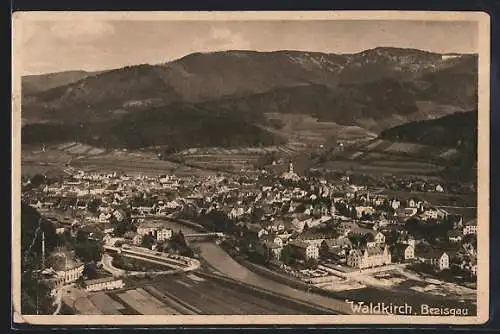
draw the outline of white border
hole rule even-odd
[[[21,179],[20,164],[21,160],[20,141],[21,118],[20,113],[20,91],[19,60],[22,51],[18,42],[22,33],[22,23],[26,21],[94,19],[144,21],[161,20],[175,21],[198,20],[212,21],[243,20],[251,21],[290,20],[403,20],[436,21],[476,21],[479,26],[479,91],[478,191],[478,296],[476,317],[381,316],[371,315],[355,315],[311,316],[307,315],[281,316],[137,316],[95,316],[77,315],[73,316],[51,315],[46,316],[22,315],[14,311],[20,307],[20,248],[15,247],[12,253],[13,313],[15,322],[22,323],[53,325],[212,325],[232,324],[247,325],[267,324],[272,325],[313,324],[483,324],[489,320],[489,159],[490,69],[490,16],[483,12],[373,11],[340,11],[278,12],[250,11],[248,12],[14,12],[13,17],[12,65],[13,69],[12,85],[13,89],[12,148],[12,224],[13,228],[12,245],[18,245],[20,240],[20,191]]]

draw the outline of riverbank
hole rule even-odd
[[[334,299],[361,301],[367,303],[377,303],[381,302],[390,303],[406,303],[417,309],[424,305],[443,306],[453,308],[468,308],[468,315],[475,315],[477,311],[477,306],[474,300],[458,300],[434,295],[391,288],[383,288],[371,286],[364,286],[358,289],[342,290],[331,291],[302,281],[298,279],[284,275],[273,270],[257,264],[252,263],[247,260],[237,259],[238,263],[252,271],[277,282],[282,283],[309,293],[312,293]]]
[[[275,281],[257,273],[240,264],[226,253],[222,248],[214,243],[200,243],[201,255],[211,268],[215,268],[216,272],[223,276],[247,285],[263,289],[282,296],[328,309],[343,314],[351,314],[352,310],[346,302],[337,298],[331,298],[321,295],[315,293],[307,292],[302,289]]]

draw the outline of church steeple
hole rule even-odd
[[[293,162],[290,160],[289,165],[289,171],[287,171],[291,174],[295,173],[294,172]]]

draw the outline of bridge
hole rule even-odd
[[[224,237],[224,234],[221,232],[213,232],[209,233],[197,233],[185,234],[184,236],[187,241],[196,241],[211,240]]]
[[[212,237],[210,236],[217,237],[224,237],[224,233],[220,232],[213,232],[209,233],[198,233],[186,234],[183,236],[188,237],[195,237],[193,238],[200,237]]]

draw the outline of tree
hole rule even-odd
[[[45,175],[40,174],[36,174],[30,179],[30,183],[33,188],[36,188],[46,183],[47,181],[47,179]]]
[[[313,269],[317,267],[318,263],[317,259],[313,258],[307,258],[305,262],[305,266],[309,269]]]
[[[260,221],[264,214],[264,210],[260,207],[255,207],[252,212],[251,219],[252,222],[256,222]]]
[[[363,234],[354,233],[350,233],[348,236],[349,239],[352,244],[358,247],[364,247],[369,242],[373,242],[374,238],[373,234],[369,233]]]
[[[31,268],[37,268],[40,262],[42,239],[42,232],[44,232],[45,238],[45,249],[48,254],[59,244],[59,239],[55,231],[53,223],[41,217],[38,211],[23,202],[21,205],[21,255],[22,253],[21,263],[23,270],[28,270]]]
[[[137,226],[127,219],[123,219],[125,220],[118,222],[117,221],[114,230],[114,235],[120,237],[124,235],[125,233],[130,231],[135,232],[137,231]]]
[[[320,258],[324,259],[328,258],[330,254],[330,250],[328,245],[326,241],[323,241],[320,246],[319,250],[319,254]]]
[[[180,251],[180,255],[188,257],[194,257],[195,253],[194,250],[189,247],[186,247]]]
[[[41,315],[48,315],[52,313],[54,308],[53,305],[53,298],[50,294],[50,287],[46,283],[37,280],[37,277],[32,276],[31,273],[24,274],[21,279],[21,312],[24,314],[36,315],[37,313]]]
[[[389,245],[393,245],[397,243],[399,236],[397,231],[395,230],[390,230],[389,232],[385,234],[386,236],[386,244]]]
[[[94,261],[98,261],[101,259],[103,250],[102,242],[89,241],[84,242],[75,244],[75,255],[79,257],[83,261],[87,263]]]
[[[351,207],[349,211],[349,217],[354,218],[352,219],[356,219],[357,217],[357,212],[355,208],[356,207]]]
[[[375,241],[374,240],[374,235],[371,233],[367,233],[363,235],[361,239],[362,245],[365,246],[367,245],[367,243]]]
[[[339,202],[338,202],[334,204],[335,206],[336,211],[341,215],[345,216],[349,216],[349,211],[345,203]]]
[[[76,243],[85,243],[89,241],[88,236],[89,238],[89,233],[85,231],[81,230],[78,230],[76,237]]]
[[[87,277],[89,279],[94,279],[98,277],[98,269],[96,264],[94,263],[96,262],[90,262],[85,265],[83,275]]]
[[[94,213],[94,214],[98,212],[98,209],[102,203],[101,199],[95,198],[89,202],[87,207],[90,212]]]
[[[148,249],[152,249],[153,244],[154,246],[155,241],[154,237],[150,234],[147,234],[143,236],[141,242],[141,247],[148,248]]]
[[[466,243],[470,244],[475,248],[477,248],[477,236],[474,234],[468,234],[463,237],[463,243],[466,244]]]
[[[361,215],[361,218],[359,219],[364,220],[371,220],[372,216],[371,214],[364,211],[363,211]]]
[[[284,264],[289,265],[293,263],[294,263],[294,259],[292,250],[290,246],[289,245],[285,245],[287,246],[283,247],[281,255],[281,259]]]

